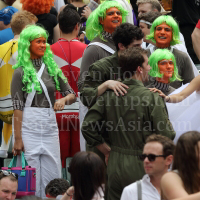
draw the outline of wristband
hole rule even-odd
[[[196,28],[200,29],[200,20],[199,18],[197,25],[196,23]]]
[[[170,96],[167,97],[169,97],[168,100],[164,100],[167,102],[171,101],[170,100]]]
[[[67,196],[71,197],[72,195],[73,197],[73,194],[71,195],[66,192]]]

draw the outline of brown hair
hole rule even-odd
[[[123,50],[120,54],[119,58],[118,58],[121,69],[123,74],[125,78],[131,78],[134,74],[138,67],[139,66],[143,67],[142,66],[144,62],[144,55],[148,54],[147,53],[147,51],[141,48],[137,47],[130,47],[130,48]]]
[[[33,23],[34,22],[36,23],[38,21],[37,17],[33,14],[27,11],[23,10],[23,11],[18,12],[14,14],[13,15],[11,21],[11,28],[14,34],[15,35],[16,35],[20,34],[23,29],[28,25]]]
[[[176,145],[174,156],[173,170],[178,170],[178,173],[182,180],[184,185],[184,187],[188,194],[192,194],[198,192],[199,192],[200,184],[200,177],[199,160],[199,156],[197,156],[197,151],[199,154],[198,143],[200,140],[200,133],[196,131],[189,131],[191,132],[187,132],[180,136],[180,137]]]
[[[105,167],[103,162],[100,157],[96,154],[92,152],[78,152],[72,159],[72,160],[69,167],[69,171],[71,174],[71,180],[75,190],[74,199],[77,200],[91,200],[95,193],[96,192],[97,192],[99,187],[101,187],[105,180]]]
[[[1,171],[0,173],[0,180],[2,180],[4,178],[9,178],[9,180],[11,180],[13,182],[18,182],[18,179],[16,178],[11,174],[6,176],[7,175],[4,175]]]
[[[22,9],[25,10],[26,10],[36,15],[44,14],[45,13],[49,13],[51,9],[52,6],[54,6],[54,0],[22,0],[20,1],[22,4]]]
[[[139,16],[138,15],[138,20],[144,20],[148,22],[153,23],[153,21],[157,18],[162,15],[160,12],[159,12],[149,11],[151,12],[143,13]],[[151,26],[148,24],[147,25],[150,30],[150,28]]]
[[[175,146],[173,142],[170,138],[167,137],[162,135],[153,134],[151,135],[146,139],[146,143],[152,142],[156,142],[160,143],[163,147],[163,155],[170,156],[168,155],[172,155],[174,154]]]
[[[157,12],[161,12],[161,6],[158,0],[138,0],[136,4],[137,5],[139,6],[139,4],[143,4],[147,3],[151,4],[152,8],[152,10],[155,9],[159,11]]]

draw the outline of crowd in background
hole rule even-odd
[[[199,104],[200,98],[198,93],[200,82],[200,0],[104,0],[0,0],[0,164],[3,168],[3,159],[19,156],[23,150],[27,163],[36,169],[36,196],[23,196],[24,200],[37,200],[51,198],[66,200],[130,200],[162,199],[191,200],[200,199],[200,149]],[[17,193],[18,183],[18,175],[4,170],[0,170],[0,200],[15,200]],[[12,146],[12,154],[8,150]]]

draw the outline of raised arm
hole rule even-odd
[[[151,88],[150,91],[154,92],[158,92],[164,99],[165,97],[166,102],[171,103],[178,103],[180,102],[189,96],[195,91],[199,91],[200,89],[200,76],[198,76],[194,78],[188,86],[179,93],[177,94],[173,94],[169,96],[167,96],[159,90],[155,88]]]

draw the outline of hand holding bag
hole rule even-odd
[[[35,195],[36,185],[36,169],[31,167],[32,166],[28,166],[28,164],[24,156],[24,152],[21,152],[21,167],[16,167],[17,160],[17,156],[14,156],[10,163],[8,167],[2,167],[2,170],[6,170],[18,174],[18,189],[16,198],[18,199],[22,197],[23,196],[31,195]]]

